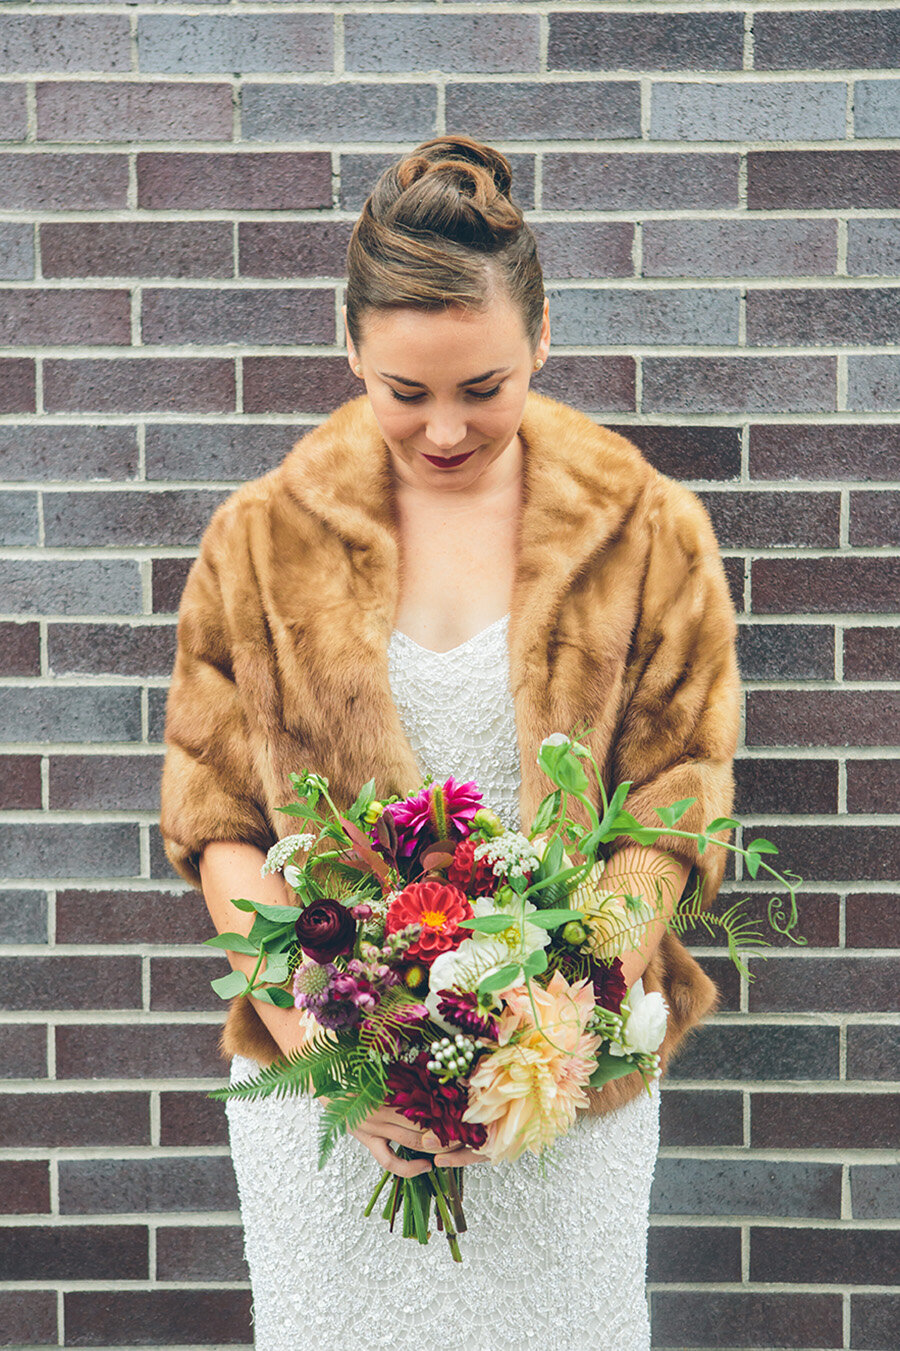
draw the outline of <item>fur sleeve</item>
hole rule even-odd
[[[161,831],[167,856],[180,875],[199,888],[199,857],[206,844],[218,840],[248,842],[266,850],[276,838],[266,817],[263,792],[254,770],[245,717],[234,673],[232,649],[219,575],[243,575],[248,569],[234,527],[239,524],[224,503],[211,521],[187,580],[180,607],[176,659],[167,703],[165,733],[166,747],[161,789]]]
[[[734,791],[733,760],[739,736],[740,684],[736,655],[736,622],[723,565],[708,514],[695,494],[661,475],[649,488],[648,523],[650,543],[640,612],[628,661],[622,717],[615,748],[616,783],[629,779],[633,784],[627,807],[643,825],[660,826],[653,810],[691,797],[697,800],[677,826],[700,833],[714,818],[731,815]],[[691,841],[662,835],[657,846],[689,862],[702,879],[704,905],[709,906],[719,889],[727,864],[728,852],[711,845],[700,855]],[[716,837],[728,841],[728,831]]]

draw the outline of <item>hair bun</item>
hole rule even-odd
[[[377,194],[372,207],[385,224],[417,233],[430,233],[463,245],[493,251],[521,228],[523,219],[520,209],[510,200],[511,167],[503,154],[470,138],[446,136],[423,143],[388,171],[385,195]]]

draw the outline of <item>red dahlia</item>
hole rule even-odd
[[[467,1088],[456,1079],[443,1084],[425,1067],[430,1055],[424,1050],[413,1063],[395,1062],[388,1072],[386,1103],[408,1119],[421,1126],[431,1129],[445,1148],[456,1140],[476,1150],[485,1144],[487,1137],[485,1127],[479,1123],[464,1123],[462,1116],[468,1105]]]
[[[452,862],[447,872],[448,880],[456,884],[468,893],[480,896],[494,896],[501,879],[493,873],[491,864],[485,860],[474,860],[474,851],[479,842],[467,837],[456,846]]]
[[[622,972],[622,960],[616,956],[609,964],[591,962],[591,977],[596,1004],[614,1013],[619,1013],[622,1001],[627,991],[627,987]]]
[[[468,930],[458,929],[459,922],[472,917],[472,906],[459,886],[431,880],[407,885],[391,903],[386,915],[386,928],[389,935],[411,924],[421,925],[420,937],[408,948],[408,957],[429,965],[439,954],[456,948],[468,935]]]
[[[443,1018],[473,1036],[488,1038],[495,1041],[499,1038],[497,1026],[494,1020],[486,1016],[479,1010],[476,993],[469,991],[440,990],[438,994],[438,1010]]]

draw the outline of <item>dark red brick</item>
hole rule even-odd
[[[227,1156],[175,1156],[167,1151],[146,1157],[67,1159],[59,1161],[59,1201],[61,1214],[105,1214],[215,1211],[228,1212],[239,1208],[232,1161]]]
[[[180,545],[197,544],[212,513],[227,494],[220,490],[193,488],[145,492],[127,490],[120,492],[55,492],[44,496],[45,543],[60,546],[103,544],[108,545]]]
[[[32,1093],[0,1096],[0,1133],[6,1147],[88,1147],[115,1145],[139,1146],[150,1144],[150,1121],[148,1095],[140,1092],[76,1092]],[[103,1075],[103,1065],[97,1065],[96,1070]]]
[[[799,1028],[777,1025],[740,1025],[739,1024],[707,1023],[692,1035],[669,1069],[669,1075],[680,1082],[692,1080],[707,1080],[744,1082],[748,1079],[773,1080],[837,1079],[839,1071],[838,1029],[831,1027],[809,1027]],[[753,966],[757,970],[761,964],[758,960]]]
[[[850,1025],[847,1030],[847,1077],[851,1080],[861,1080],[894,1081],[900,1079],[900,1026],[882,1025]]]
[[[209,1024],[120,1024],[61,1024],[56,1027],[57,1077],[66,1079],[91,1078],[209,1078],[221,1080],[226,1076],[226,1064],[218,1049],[219,1026]]]
[[[894,813],[900,803],[900,759],[860,760],[847,762],[847,810],[852,813]]]
[[[631,357],[609,356],[573,356],[559,355],[552,357],[534,381],[534,389],[550,397],[564,400],[586,411],[609,412],[632,412],[635,407],[635,363]]]
[[[69,756],[53,756],[50,762],[49,795],[51,809],[128,811],[137,810],[158,810],[162,758],[157,755],[141,756],[73,755]]]
[[[647,1278],[649,1282],[741,1282],[741,1234],[739,1228],[710,1227],[692,1226],[683,1228],[657,1225],[651,1228],[648,1235]]]
[[[86,890],[59,890],[56,903],[56,935],[58,943],[162,944],[199,943],[213,935],[214,929],[201,895],[198,891],[172,892],[155,890],[127,891]]]
[[[737,613],[745,613],[744,591],[745,587],[745,563],[743,558],[724,558],[723,562],[731,599]]]
[[[845,904],[846,944],[847,948],[900,948],[900,907],[896,894],[861,893],[847,896]]]
[[[0,1212],[7,1214],[38,1214],[50,1212],[49,1163],[44,1161],[8,1160],[0,1162]]]
[[[144,209],[294,210],[320,207],[332,208],[330,152],[255,152],[144,152],[137,155],[138,203]]]
[[[353,223],[348,221],[311,221],[291,222],[269,221],[240,222],[238,236],[239,272],[244,277],[324,277],[343,278],[346,272],[346,257]]]
[[[250,413],[330,413],[343,402],[361,395],[360,381],[353,375],[344,357],[256,356],[243,359],[243,383],[244,411]]]
[[[779,425],[761,424],[750,427],[750,472],[752,478],[767,480],[829,480],[846,481],[848,475],[855,480],[887,480],[900,478],[900,426],[888,424],[865,425],[828,423],[824,425]]]
[[[747,696],[747,719],[746,742],[747,746],[873,746],[891,744],[893,729],[900,718],[900,693],[885,690],[863,692],[778,690],[774,691],[751,691]]]
[[[29,755],[10,755],[0,754],[0,809],[10,810],[41,809],[41,756]]]
[[[225,1345],[249,1345],[252,1340],[249,1291],[223,1289],[206,1291],[195,1289],[187,1293],[177,1290],[141,1291],[70,1291],[64,1295],[66,1342],[72,1347],[116,1345],[146,1346],[148,1334],[153,1338],[151,1345],[207,1345],[214,1343]]]
[[[0,154],[0,210],[35,210],[94,211],[127,207],[128,159],[126,154],[54,153],[36,154]]]
[[[45,277],[72,277],[117,276],[191,278],[228,278],[233,274],[232,227],[228,221],[189,221],[44,223],[41,227],[42,272]]]
[[[643,364],[643,409],[653,412],[705,413],[831,411],[836,403],[836,359],[829,356],[782,356],[778,357],[736,356],[691,357],[645,357]]]
[[[660,1139],[662,1146],[741,1145],[743,1141],[743,1106],[741,1093],[732,1091],[695,1089],[671,1091],[669,1084],[665,1084],[661,1098]]]
[[[797,679],[812,679],[833,680],[835,671],[835,635],[832,625],[804,624],[800,625],[755,624],[740,626],[738,632],[738,663],[744,680]]]
[[[570,152],[550,153],[543,156],[543,205],[545,209],[618,210],[731,208],[738,205],[738,156],[726,154],[666,154],[619,152],[593,153]]]
[[[0,343],[4,346],[62,345],[75,344],[128,345],[131,341],[129,292],[125,290],[81,289],[70,290],[26,288],[15,290],[0,290]]]
[[[795,871],[808,881],[852,881],[895,881],[900,863],[900,833],[895,828],[878,826],[859,827],[838,825],[830,826],[805,825],[801,826],[766,826],[763,833],[780,849],[780,858],[773,860],[775,864]]]
[[[223,1102],[209,1098],[206,1093],[197,1090],[188,1092],[169,1091],[160,1093],[160,1142],[162,1146],[213,1146],[228,1144],[228,1125]]]
[[[687,51],[691,70],[721,70],[742,68],[743,32],[739,13],[643,13],[635,14],[592,12],[585,13],[551,12],[549,22],[548,68],[552,70],[684,70]]]
[[[36,411],[36,389],[35,362],[29,358],[0,358],[0,413],[7,414],[30,413]],[[2,167],[0,167],[0,178],[2,178]]]
[[[40,638],[39,625],[33,622],[21,623],[11,622],[0,622],[0,673],[5,676],[28,676],[40,674]]]
[[[843,672],[845,680],[894,680],[900,670],[900,627],[861,627],[844,629],[843,638]]]
[[[737,491],[702,492],[698,494],[709,512],[720,545],[724,547],[747,548],[793,545],[837,547],[840,537],[840,496],[834,492],[768,492],[743,490]]]
[[[0,1025],[0,1079],[43,1079],[47,1073],[47,1033],[45,1028],[38,1024]]]
[[[544,278],[571,278],[625,277],[633,275],[633,254],[634,226],[629,222],[535,222],[532,228],[536,238]]]
[[[896,65],[897,52],[900,47],[900,14],[890,10],[864,10],[837,9],[811,12],[781,10],[757,12],[754,16],[754,67],[759,70],[804,69],[890,68]]]
[[[741,436],[739,428],[724,427],[631,425],[606,423],[610,428],[635,444],[654,467],[664,474],[683,480],[736,480],[740,477]]]
[[[747,295],[747,343],[753,346],[881,345],[892,342],[900,323],[900,291],[888,288],[854,288],[843,286],[839,288],[792,288],[785,290],[749,289]]]
[[[187,575],[193,562],[193,557],[156,559],[152,560],[151,583],[154,614],[177,612]]]
[[[851,558],[826,557],[814,559],[786,559],[762,558],[753,560],[751,576],[753,610],[758,613],[875,613],[894,610],[900,589],[900,558]]]
[[[752,1012],[774,1011],[783,1012],[893,1012],[896,1007],[896,992],[900,983],[900,957],[859,957],[813,958],[812,957],[773,959],[756,965],[756,979],[750,984],[750,1008]],[[900,1099],[894,1103],[894,1112],[900,1111]]]
[[[788,936],[772,928],[769,919],[769,895],[747,895],[746,891],[732,889],[720,898],[715,908],[719,910],[739,900],[742,915],[756,923],[759,933],[770,947],[787,948],[795,946],[791,938],[804,937],[810,947],[836,947],[839,941],[839,897],[835,893],[801,892],[797,896],[798,923]],[[781,892],[782,908],[773,917],[784,930],[789,914],[788,891],[784,888]],[[723,946],[725,941],[724,935],[699,938],[703,931],[698,928],[694,941],[713,946]]]
[[[885,1292],[885,1294],[854,1294],[851,1300],[850,1345],[862,1351],[895,1351],[897,1336],[897,1328],[900,1324],[900,1295]]]
[[[172,288],[144,289],[142,305],[142,334],[144,342],[151,344],[174,345],[196,344],[203,345],[243,344],[267,345],[334,344],[335,336],[334,294],[331,289]]]
[[[803,1148],[847,1149],[864,1148],[893,1148],[900,1125],[900,1105],[894,1095],[871,1093],[867,1094],[829,1093],[754,1093],[751,1108],[751,1147],[756,1148],[796,1148],[801,1141]],[[800,1280],[805,1278],[791,1277],[785,1279]]]
[[[774,1293],[711,1293],[662,1291],[654,1293],[652,1300],[654,1343],[662,1347],[689,1346],[693,1348],[722,1346],[756,1348],[835,1348],[842,1344],[842,1296],[838,1294]]]
[[[76,82],[56,81],[36,84],[37,141],[80,143],[189,140],[231,141],[233,128],[232,92],[230,84],[201,82],[183,83],[156,81],[147,83],[80,80]]]
[[[851,492],[850,497],[850,545],[861,546],[900,545],[900,491],[868,492]]]
[[[751,210],[788,209],[890,208],[900,205],[900,152],[889,150],[804,150],[800,151],[753,151],[747,155],[748,171],[747,204]]]
[[[42,1280],[60,1281],[81,1280],[146,1280],[149,1274],[148,1231],[145,1225],[81,1225],[58,1227],[36,1225],[11,1227],[6,1230],[0,1254],[0,1280],[31,1280],[38,1271]]]
[[[13,1010],[37,1009],[136,1008],[141,1006],[140,960],[136,957],[118,956],[54,956],[0,958],[0,1007]]]
[[[160,1226],[157,1230],[157,1278],[163,1281],[247,1281],[248,1275],[243,1248],[243,1230],[238,1226],[207,1225],[190,1227]]]
[[[865,1230],[765,1228],[750,1229],[750,1281],[762,1282],[843,1285],[882,1284],[886,1272],[897,1271],[900,1260],[900,1233],[881,1230]]]
[[[114,674],[134,676],[170,675],[175,655],[175,627],[172,623],[134,624],[90,624],[51,624],[48,629],[49,671],[54,674]]]
[[[152,958],[150,963],[151,1009],[173,1011],[221,1011],[223,1007],[221,1000],[210,987],[210,981],[227,973],[228,969],[227,961],[222,953],[211,953],[205,957],[181,956]]]
[[[57,1296],[54,1291],[29,1290],[17,1291],[0,1291],[0,1324],[3,1340],[0,1345],[25,1347],[40,1345],[56,1345],[58,1339]]]
[[[155,412],[232,412],[235,405],[235,374],[233,360],[220,358],[148,358],[125,357],[117,359],[94,358],[81,360],[51,359],[44,362],[45,405],[48,412]]]

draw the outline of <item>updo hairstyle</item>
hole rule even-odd
[[[453,304],[481,309],[498,291],[519,308],[531,350],[537,349],[543,315],[544,289],[535,238],[521,211],[509,196],[512,169],[505,155],[466,136],[441,136],[425,142],[381,173],[354,228],[348,248],[346,302],[348,331],[357,349],[361,344],[361,322],[366,312],[408,307],[436,311]]]

